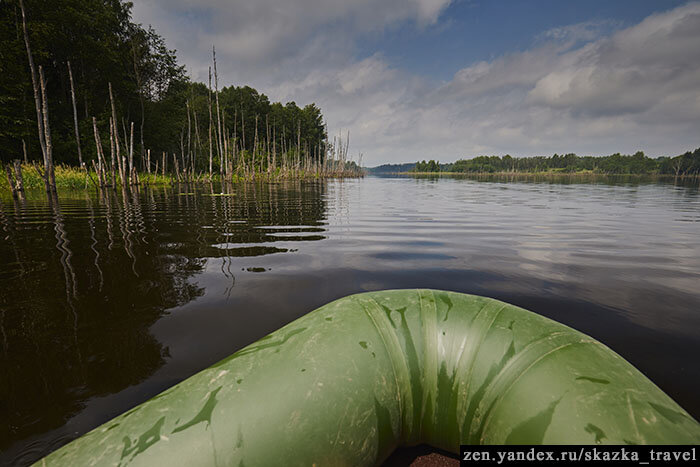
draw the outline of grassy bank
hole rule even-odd
[[[97,173],[93,170],[86,170],[71,166],[59,165],[55,167],[55,175],[57,191],[61,192],[83,190],[94,190],[98,188],[99,181]],[[230,181],[234,183],[249,181],[275,181],[289,179],[305,179],[303,180],[326,178],[330,176],[340,178],[361,176],[361,173],[349,172],[339,172],[335,174],[328,174],[315,171],[303,170],[283,170],[280,166],[268,172],[245,175],[233,174]],[[22,176],[25,192],[29,195],[44,195],[45,189],[44,181],[34,166],[30,164],[22,164]],[[183,180],[178,180],[175,174],[138,173],[139,186],[164,186],[179,183],[187,183]],[[190,183],[213,182],[217,183],[221,182],[222,176],[214,173],[210,181],[208,174],[199,174],[186,182]],[[11,190],[4,167],[0,176],[0,196],[11,196]],[[117,173],[115,177],[117,186],[121,186],[121,181]]]
[[[55,169],[56,186],[59,191],[72,190],[76,190],[95,189],[98,182],[97,174],[92,170],[85,170],[65,165],[57,165]],[[35,167],[29,164],[22,164],[22,175],[25,191],[29,192],[46,190],[43,178],[40,176]],[[170,183],[170,179],[167,175],[165,176],[144,173],[138,175],[142,184],[153,185],[160,185]],[[4,167],[0,179],[0,193],[7,194],[11,193]],[[121,183],[118,177],[116,182]]]

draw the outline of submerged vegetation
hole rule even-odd
[[[321,110],[313,103],[300,107],[294,102],[270,102],[267,96],[248,86],[220,88],[214,48],[208,83],[193,82],[161,36],[152,28],[133,23],[131,15],[132,3],[119,0],[19,0],[0,2],[0,145],[0,160],[5,164],[17,160],[35,164],[47,191],[54,191],[66,178],[59,165],[83,167],[82,186],[90,168],[99,186],[141,184],[140,172],[185,181],[216,178],[227,181],[256,178],[360,175],[359,166],[347,163],[348,136],[329,139]]]
[[[498,156],[480,156],[470,159],[462,159],[450,164],[441,164],[433,160],[417,162],[409,171],[419,173],[552,173],[628,175],[700,176],[700,148],[674,157],[649,158],[641,150],[633,155],[622,155],[618,153],[608,156],[599,157],[591,156],[578,156],[572,153],[564,155],[526,157]]]

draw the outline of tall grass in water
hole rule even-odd
[[[227,179],[219,174],[214,174],[210,180],[207,174],[201,174],[185,180],[172,173],[138,173],[139,186],[162,186],[180,183],[205,182],[240,182],[256,180],[263,181],[271,181],[287,179],[318,179],[332,176],[340,178],[345,177],[359,177],[363,175],[362,170],[356,165],[345,167],[346,164],[339,164],[335,162],[331,169],[327,168],[324,172],[321,167],[310,165],[307,169],[293,170],[285,170],[281,167],[277,167],[267,172],[245,174],[242,169],[233,174]],[[95,171],[61,164],[55,167],[56,188],[60,191],[91,190],[97,189],[99,185],[99,177]],[[25,192],[39,194],[45,192],[45,182],[38,172],[36,167],[30,164],[21,164],[21,170]],[[11,196],[11,189],[3,167],[0,177],[0,196]],[[117,186],[121,186],[122,182],[117,173],[116,180]]]
[[[99,183],[97,175],[94,170],[86,170],[62,164],[55,167],[55,172],[56,186],[58,190],[73,190],[96,189]],[[45,186],[44,181],[34,166],[30,164],[22,164],[22,175],[24,188],[27,192],[40,191],[45,191]],[[157,174],[147,174],[145,173],[140,175],[140,180],[142,184],[153,185],[164,185],[170,183],[171,179],[168,175],[164,176]],[[11,194],[11,190],[3,169],[0,179],[0,194],[5,195]],[[117,182],[120,183],[120,181],[117,176]]]

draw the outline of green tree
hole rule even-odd
[[[80,142],[84,157],[88,163],[97,157],[91,118],[96,117],[103,144],[109,149],[108,131],[111,114],[108,86],[111,82],[115,102],[120,143],[124,147],[130,124],[134,123],[134,147],[137,163],[141,163],[144,152],[150,148],[155,161],[163,151],[182,158],[196,154],[196,169],[208,169],[209,137],[209,88],[206,84],[192,82],[163,38],[152,27],[144,28],[132,20],[132,3],[119,0],[25,0],[29,37],[35,63],[42,66],[46,75],[51,129],[56,162],[77,165],[77,150],[73,121],[73,110],[67,64],[70,60],[75,85]],[[226,137],[236,135],[231,141],[238,149],[253,153],[256,129],[260,151],[270,132],[270,146],[292,150],[298,144],[306,154],[324,156],[327,136],[321,111],[314,103],[301,108],[295,103],[271,103],[267,96],[248,86],[229,86],[220,90],[221,113],[226,126]],[[40,159],[33,91],[23,36],[21,16],[17,0],[0,0],[0,145],[4,150],[0,155],[3,160],[22,158],[24,141],[30,161]]]

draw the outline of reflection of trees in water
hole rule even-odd
[[[96,237],[95,222],[95,218],[92,199],[88,197],[86,200],[89,212],[89,218],[90,240],[91,240],[90,247],[93,252],[95,256],[94,261],[95,268],[98,274],[99,280],[99,290],[101,293],[104,282],[104,276],[102,270],[100,266],[100,254],[97,248],[98,242]]]
[[[619,186],[660,185],[671,185],[697,192],[700,182],[697,177],[677,177],[646,175],[615,175],[593,174],[579,174],[575,173],[567,174],[552,173],[552,174],[515,172],[511,173],[498,173],[492,174],[480,173],[416,174],[397,176],[402,178],[409,177],[419,180],[438,180],[442,178],[449,178],[484,182],[505,183],[534,183],[539,184],[562,185],[591,184],[596,185]]]
[[[88,398],[118,391],[145,379],[162,364],[167,353],[147,330],[167,309],[183,304],[202,294],[203,290],[187,281],[188,277],[201,269],[201,260],[180,255],[160,257],[157,245],[148,247],[137,239],[139,217],[133,214],[133,205],[128,199],[119,203],[108,192],[100,202],[99,214],[96,218],[91,199],[85,211],[76,214],[73,204],[66,212],[66,204],[53,200],[47,205],[34,204],[13,214],[13,223],[3,222],[9,241],[0,247],[2,280],[0,284],[0,309],[2,313],[3,345],[0,360],[0,447],[4,448],[12,441],[62,425]],[[118,234],[112,231],[114,221],[108,214],[107,203],[118,205]],[[134,275],[137,256],[142,277]]]
[[[114,393],[144,380],[163,364],[169,352],[149,333],[149,328],[169,309],[183,305],[204,294],[204,290],[190,279],[202,271],[208,261],[219,261],[222,273],[231,282],[226,294],[233,292],[236,281],[231,266],[236,256],[258,255],[287,250],[268,245],[275,242],[319,239],[324,237],[304,235],[305,228],[322,225],[326,214],[325,183],[291,182],[273,185],[257,184],[226,186],[179,187],[137,192],[106,191],[92,199],[0,204],[0,450],[17,441],[60,426],[81,409],[88,398]],[[305,226],[291,237],[278,237],[267,226]]]

